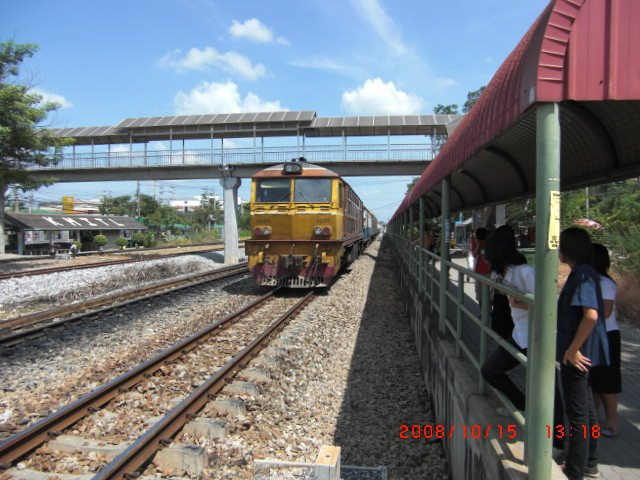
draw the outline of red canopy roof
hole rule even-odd
[[[500,67],[476,104],[465,117],[397,210],[393,218],[417,202],[419,198],[439,189],[441,180],[452,173],[452,209],[468,208],[531,195],[535,186],[535,110],[529,108],[537,102],[561,102],[563,188],[616,177],[637,175],[640,170],[640,147],[635,133],[640,125],[640,36],[640,0],[553,0],[529,29],[520,42]],[[432,217],[439,214],[439,200],[430,194],[429,211]]]

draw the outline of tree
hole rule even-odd
[[[487,86],[483,86],[478,89],[467,93],[467,99],[463,106],[463,113],[468,113],[484,91]]]
[[[456,104],[446,105],[438,104],[433,108],[434,114],[458,114],[458,105]]]
[[[122,196],[113,197],[107,196],[103,197],[102,201],[99,207],[99,211],[103,214],[110,215],[130,215],[134,209],[134,203],[129,195],[120,195]]]
[[[210,223],[216,223],[220,224],[223,223],[223,215],[220,202],[214,196],[203,193],[200,200],[200,207],[194,211],[194,220],[196,224],[205,227],[210,225]]]
[[[152,196],[145,194],[139,194],[140,208],[140,215],[143,217],[147,217],[151,215],[160,208],[160,203]]]
[[[416,184],[420,177],[414,177],[411,181],[411,182],[407,184],[407,189],[405,194],[406,194],[410,193],[413,188]]]
[[[53,183],[54,179],[35,180],[29,176],[28,168],[57,164],[62,159],[62,147],[71,143],[70,139],[55,137],[40,126],[49,113],[60,107],[57,103],[43,102],[41,96],[29,91],[29,87],[18,83],[15,79],[19,73],[19,67],[25,58],[33,56],[38,47],[33,44],[17,44],[12,41],[0,43],[0,254],[5,252],[4,225],[5,198],[9,185],[14,184],[19,190],[26,191],[35,189],[42,185]]]
[[[171,229],[174,224],[178,222],[179,218],[177,212],[172,207],[165,205],[161,205],[161,207],[150,216],[147,218],[147,222],[148,226],[158,231],[161,231],[166,228]]]

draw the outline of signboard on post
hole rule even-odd
[[[74,197],[72,196],[63,196],[62,199],[62,209],[64,213],[73,213],[74,209]]]

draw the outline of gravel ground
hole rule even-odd
[[[206,447],[212,459],[205,478],[236,479],[253,478],[252,462],[256,459],[275,459],[284,461],[313,462],[322,444],[342,446],[342,465],[371,466],[387,466],[389,479],[449,479],[442,445],[421,440],[400,440],[399,433],[400,424],[425,424],[432,416],[425,399],[424,385],[419,369],[413,339],[395,285],[390,258],[378,252],[379,243],[374,243],[333,286],[329,291],[317,298],[282,333],[286,352],[279,366],[269,369],[274,380],[258,397],[244,397],[250,405],[246,417],[235,418],[225,441],[216,443],[183,435],[176,443],[195,443]],[[291,478],[281,473],[272,478]]]
[[[132,248],[115,252],[91,255],[80,255],[72,258],[68,255],[64,255],[56,257],[47,257],[25,260],[25,256],[10,254],[0,254],[0,273],[15,272],[46,268],[51,268],[63,266],[87,265],[109,261],[141,258],[153,255],[170,255],[176,253],[207,251],[217,247],[214,245],[209,245],[205,246],[179,246],[174,248],[162,249],[149,249],[145,248],[139,249]]]
[[[58,305],[64,305],[102,294],[135,289],[141,285],[167,278],[202,271],[211,270],[223,267],[221,253],[209,253],[200,255],[189,255],[122,265],[115,265],[46,274],[29,277],[12,278],[0,281],[0,320],[13,317],[39,307]]]
[[[181,435],[175,442],[204,445],[210,455],[210,467],[201,478],[240,479],[253,477],[252,462],[256,459],[314,462],[321,444],[342,446],[342,465],[387,466],[390,479],[449,478],[441,444],[399,439],[400,424],[425,424],[433,417],[428,407],[413,340],[395,284],[389,252],[379,252],[380,243],[375,242],[330,289],[321,294],[286,328],[275,354],[281,353],[279,364],[268,366],[272,379],[256,397],[242,397],[248,406],[246,416],[228,418],[227,439],[217,442]],[[6,366],[0,375],[0,430],[11,432],[50,412],[147,358],[182,336],[210,321],[219,318],[258,295],[259,290],[248,280],[225,287],[198,289],[179,298],[170,297],[70,330],[63,344],[58,337],[45,337],[0,353],[0,359]],[[215,416],[214,412],[204,409],[203,416]],[[161,473],[150,467],[146,473]]]
[[[29,339],[13,347],[0,347],[0,361],[3,367],[0,371],[0,438],[5,437],[63,406],[105,382],[121,374],[200,328],[225,316],[264,293],[248,276],[243,280],[233,279],[193,288],[181,294],[155,298],[147,303],[139,303],[97,319],[50,331],[43,337]]]

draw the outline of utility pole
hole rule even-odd
[[[137,207],[136,211],[137,215],[136,218],[139,219],[140,217],[140,182],[138,179],[137,183],[136,198],[136,207]]]
[[[32,213],[34,201],[34,197],[33,192],[30,192],[29,197],[29,213]]]
[[[586,217],[587,221],[590,217],[589,216],[589,188],[587,187],[585,187],[585,199],[586,213]]]
[[[17,185],[14,185],[13,187],[14,199],[14,212],[19,212],[19,198]]]

